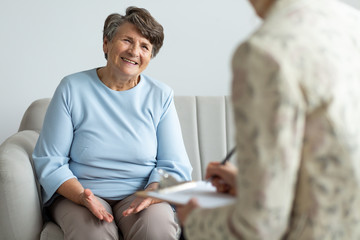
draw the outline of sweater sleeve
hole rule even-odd
[[[237,200],[235,205],[213,209],[197,209],[191,213],[185,223],[185,235],[189,239],[281,239],[287,229],[288,221],[292,208],[293,198],[297,180],[297,175],[300,164],[302,142],[305,118],[304,105],[301,89],[294,78],[296,73],[286,65],[286,61],[265,49],[258,44],[249,42],[242,45],[235,54],[233,60],[233,84],[232,93],[236,128],[237,156],[237,166],[239,171],[237,178]]]
[[[69,107],[68,91],[65,79],[64,79],[57,88],[47,110],[41,132],[33,153],[33,157],[36,173],[43,191],[43,202],[45,203],[49,201],[61,184],[68,180],[75,177],[69,168],[69,153],[73,137],[73,127]]]
[[[157,139],[158,143],[157,152],[157,162],[156,167],[152,172],[149,179],[148,184],[159,181],[160,177],[157,171],[159,169],[163,169],[171,174],[180,181],[190,181],[191,179],[192,167],[188,158],[186,150],[184,144],[180,125],[177,113],[175,107],[173,97],[173,92],[172,90],[167,98],[163,107],[163,112],[157,127]]]

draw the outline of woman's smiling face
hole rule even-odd
[[[110,67],[115,74],[119,74],[119,76],[124,77],[131,79],[135,78],[138,79],[139,75],[145,70],[149,63],[152,55],[152,45],[138,30],[135,25],[128,22],[126,22],[119,26],[117,32],[111,41],[108,41],[105,37],[103,45],[104,54],[105,52],[107,55],[107,67]]]

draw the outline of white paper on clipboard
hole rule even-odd
[[[143,191],[137,192],[137,195],[143,197],[150,197],[166,201],[172,204],[177,205],[184,205],[192,198],[196,198],[201,208],[214,208],[232,204],[235,203],[236,198],[232,195],[220,193],[216,192],[216,188],[212,186],[210,182],[202,181],[194,181],[181,184],[176,186],[163,189],[155,191]]]

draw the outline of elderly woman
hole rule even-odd
[[[151,199],[136,198],[133,194],[140,189],[152,190],[157,188],[160,176],[156,170],[163,169],[175,176],[178,180],[185,181],[191,180],[191,167],[184,146],[179,123],[173,100],[173,91],[163,83],[142,74],[151,60],[159,51],[163,43],[164,36],[162,27],[145,9],[129,7],[125,16],[113,13],[106,19],[103,34],[103,49],[107,62],[106,66],[70,75],[63,79],[56,90],[47,111],[42,130],[33,154],[36,171],[43,190],[43,201],[50,216],[62,229],[66,239],[118,239],[118,229],[125,239],[176,239],[177,226],[171,206],[166,203],[158,203]]]
[[[360,35],[358,30],[360,25],[360,15],[358,11],[336,0],[250,0],[258,15],[264,19],[263,25],[247,40],[238,48],[233,57],[233,97],[234,113],[237,131],[237,159],[238,175],[235,168],[230,165],[209,164],[206,176],[216,175],[228,185],[214,182],[218,189],[235,193],[237,197],[236,204],[211,210],[196,208],[196,201],[191,201],[186,207],[178,208],[179,218],[184,225],[184,232],[187,239],[265,239],[269,240],[286,239],[308,240],[313,239],[360,239],[360,47]]]

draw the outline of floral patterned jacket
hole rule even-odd
[[[262,25],[247,41],[240,45],[233,57],[233,101],[237,135],[238,157],[237,161],[239,172],[237,180],[238,195],[236,204],[216,209],[197,209],[192,212],[185,223],[185,236],[189,239],[223,240],[228,239],[322,239],[360,239],[360,13],[351,7],[335,0],[277,0],[268,13]]]

